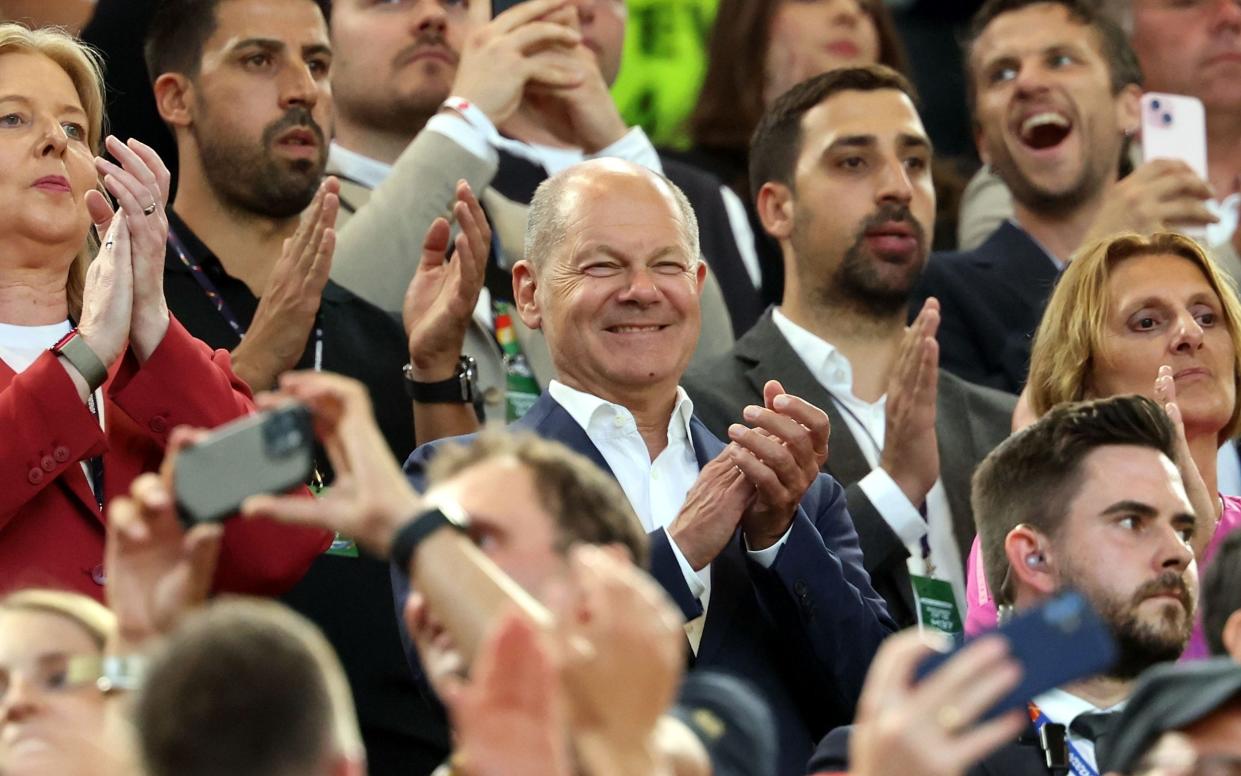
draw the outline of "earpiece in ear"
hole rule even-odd
[[[1044,563],[1044,556],[1040,553],[1034,553],[1026,556],[1026,565],[1032,568],[1038,567]]]

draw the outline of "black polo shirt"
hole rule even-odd
[[[398,636],[388,563],[363,555],[356,558],[325,554],[314,563],[306,576],[283,600],[322,628],[339,655],[351,683],[373,776],[428,774],[449,752],[448,727],[438,706],[428,704],[411,677]],[[318,319],[322,330],[322,369],[356,378],[367,386],[383,434],[397,461],[403,461],[414,448],[412,405],[404,391],[401,368],[408,360],[407,339],[399,320],[329,280],[324,290]],[[165,294],[170,311],[194,335],[214,348],[235,349],[240,339],[170,244],[166,255]],[[168,221],[193,261],[198,263],[245,331],[253,317],[259,301],[242,281],[229,275],[220,262],[170,209]],[[316,337],[312,333],[296,369],[313,369]],[[326,470],[322,453],[317,457]]]

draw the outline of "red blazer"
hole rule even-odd
[[[130,348],[111,370],[104,392],[104,433],[53,354],[47,352],[19,376],[0,361],[0,592],[31,586],[56,587],[103,599],[104,521],[79,462],[103,453],[105,501],[125,493],[138,474],[159,469],[170,430],[179,425],[214,427],[254,410],[249,387],[232,373],[228,351],[212,351],[172,318],[165,337],[148,361],[140,366]],[[297,582],[333,538],[323,531],[258,520],[231,520],[226,526],[214,590],[265,595],[280,594]]]

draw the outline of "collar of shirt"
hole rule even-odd
[[[1027,238],[1037,246],[1045,255],[1058,271],[1063,272],[1068,263],[1060,259],[1053,254],[1038,240],[1023,227],[1013,218],[1005,219],[1016,228],[1023,232]]]
[[[1074,719],[1084,713],[1088,713],[1122,711],[1125,705],[1125,700],[1106,708],[1097,707],[1088,701],[1061,688],[1054,688],[1034,698],[1034,702],[1050,721],[1068,726]]]
[[[330,146],[328,164],[328,168],[344,177],[373,189],[379,186],[391,173],[392,166],[350,150],[333,141]]]
[[[852,388],[852,367],[847,357],[831,344],[787,318],[779,307],[775,307],[772,314],[773,322],[816,379],[830,393],[837,399],[846,401],[852,405],[868,405],[854,396]],[[882,407],[886,401],[886,396],[872,406]]]
[[[557,380],[551,380],[547,390],[551,395],[592,439],[597,438],[608,439],[636,432],[636,425],[632,413],[625,407],[568,386]],[[693,414],[693,403],[684,389],[678,385],[675,404],[668,426],[668,441],[686,440],[692,447],[692,437],[690,433],[690,420]]]

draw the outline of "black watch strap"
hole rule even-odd
[[[412,364],[407,364],[403,367],[404,383],[407,395],[411,400],[426,403],[457,403],[466,404],[474,402],[477,373],[476,361],[468,356],[462,356],[459,361],[456,373],[448,379],[435,382],[419,382],[412,378]]]
[[[407,572],[414,554],[419,544],[431,534],[447,526],[459,531],[465,532],[465,522],[463,514],[447,505],[430,508],[418,514],[400,528],[394,536],[390,552],[390,559],[403,572]]]

